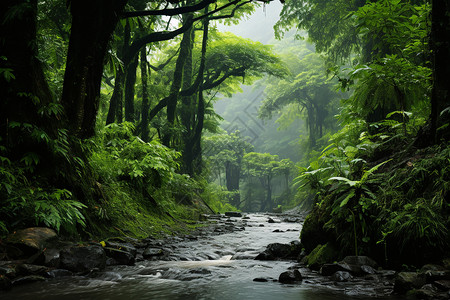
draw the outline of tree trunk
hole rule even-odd
[[[136,55],[127,68],[126,76],[125,95],[125,120],[129,122],[134,122],[135,120],[134,96],[135,95],[136,73],[138,62],[138,56]]]
[[[266,194],[266,198],[261,208],[261,211],[265,211],[266,207],[270,213],[271,212],[273,207],[272,198],[272,189],[271,185],[272,175],[267,175],[267,179]]]
[[[234,165],[228,162],[227,161],[225,170],[226,172],[226,186],[228,191],[231,191],[238,192],[232,199],[231,204],[237,208],[240,204],[240,193],[239,195],[240,187],[240,165]]]
[[[140,57],[141,61],[140,66],[141,72],[142,94],[142,103],[141,122],[140,126],[141,130],[141,137],[143,141],[148,142],[149,140],[149,110],[150,104],[148,90],[148,78],[147,67],[148,69],[147,62],[147,54],[146,47],[141,48]]]
[[[208,38],[209,24],[209,20],[204,18],[203,25],[203,32],[201,56],[201,60],[196,80],[196,85],[198,82],[198,99],[196,115],[196,121],[195,116],[188,115],[189,118],[194,118],[192,122],[192,133],[187,136],[184,149],[185,153],[189,153],[190,157],[185,157],[184,160],[185,167],[188,171],[190,175],[200,174],[202,171],[202,159],[201,138],[203,129],[205,112],[205,103],[203,93],[204,72],[206,61],[206,51]],[[208,14],[208,8],[206,6],[204,14]]]
[[[106,121],[106,125],[116,122],[121,123],[123,119],[122,113],[123,109],[122,101],[124,92],[124,87],[125,75],[123,70],[120,66],[116,71],[116,77],[115,79],[113,95],[111,96],[109,108]]]
[[[36,40],[37,28],[36,22],[37,12],[37,0],[1,0],[0,5],[0,38],[1,42],[0,53],[0,145],[6,147],[11,159],[21,159],[25,153],[30,152],[38,154],[43,162],[42,156],[46,157],[49,151],[46,142],[33,138],[29,130],[25,130],[21,125],[25,124],[31,124],[44,131],[54,139],[60,116],[40,115],[37,111],[52,101],[52,95],[44,75],[41,63],[37,58],[37,44]],[[5,73],[1,73],[2,69],[9,70],[15,77],[10,79]],[[15,123],[21,126],[10,126]]]
[[[167,105],[167,118],[168,128],[163,137],[162,141],[165,146],[170,146],[173,136],[173,132],[175,123],[175,119],[176,109],[180,89],[182,85],[183,70],[187,57],[189,49],[191,34],[188,32],[184,32],[182,40],[180,44],[180,52],[176,62],[173,78],[172,84],[168,98]],[[191,19],[188,14],[182,16],[184,22]]]
[[[100,97],[100,88],[103,70],[103,64],[107,46],[118,20],[127,0],[77,0],[70,2],[72,21],[71,32],[68,51],[62,99],[65,110],[68,130],[74,135],[80,138],[88,138],[94,134],[94,129]]]
[[[180,119],[183,126],[187,133],[184,135],[185,143],[187,138],[191,137],[192,131],[192,125],[194,121],[195,111],[194,113],[195,105],[193,108],[193,101],[195,97],[191,96],[183,96],[181,98],[182,102]],[[195,31],[192,27],[184,34],[189,34],[191,35],[186,56],[186,59],[183,71],[183,90],[187,90],[192,84],[193,62],[192,60],[193,42],[195,38]]]

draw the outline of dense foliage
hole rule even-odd
[[[418,264],[442,258],[450,245],[449,90],[450,65],[449,8],[446,1],[402,0],[363,1],[286,0],[275,30],[277,35],[286,38],[269,46],[217,30],[216,23],[235,24],[261,4],[257,1],[153,1],[137,0],[89,1],[3,0],[0,4],[0,88],[0,229],[1,236],[21,227],[43,225],[68,234],[114,235],[118,233],[142,237],[157,233],[171,226],[187,227],[200,214],[240,209],[250,211],[275,210],[300,204],[311,211],[300,237],[307,252],[326,242],[340,252],[336,256],[368,254],[387,264]]]
[[[341,89],[349,92],[349,96],[342,100],[338,117],[341,129],[331,136],[327,146],[312,154],[309,163],[301,166],[299,175],[294,181],[298,188],[298,196],[304,198],[304,205],[312,207],[312,212],[306,221],[301,238],[308,251],[312,251],[317,245],[328,243],[338,250],[337,256],[365,254],[391,265],[411,264],[418,265],[432,261],[437,261],[445,255],[450,241],[449,225],[448,156],[448,119],[445,98],[437,98],[433,95],[431,78],[437,67],[429,63],[432,59],[428,37],[433,23],[441,20],[430,20],[430,4],[425,1],[352,1],[314,1],[287,1],[276,28],[280,34],[292,26],[306,30],[308,37],[327,58],[329,72],[337,78]],[[440,118],[437,122],[437,131],[433,132],[433,109],[439,105]],[[264,111],[284,99],[280,97],[265,104]],[[316,30],[324,28],[335,28],[324,35]],[[434,139],[436,144],[428,147]]]

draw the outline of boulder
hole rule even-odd
[[[104,247],[107,256],[114,259],[119,265],[127,265],[131,266],[135,264],[135,256],[133,255],[129,252],[123,250],[115,249],[117,248]]]
[[[262,261],[271,260],[275,260],[275,258],[271,252],[267,250],[264,250],[264,251],[258,254],[255,258],[255,260],[264,260]],[[235,258],[236,255],[234,255],[232,259],[235,260],[240,258]],[[242,259],[241,257],[240,259]]]
[[[46,246],[47,242],[57,237],[57,233],[53,229],[42,227],[33,227],[16,231],[6,237],[5,244],[10,247],[9,250],[14,249],[14,251],[7,254],[13,258],[22,258],[31,256],[36,254],[42,251]]]
[[[273,219],[269,217],[268,219],[268,223],[275,223],[277,222]]]
[[[291,245],[287,244],[275,243],[273,243],[268,245],[266,250],[270,252],[276,258],[285,258],[289,256],[291,252]]]
[[[294,270],[289,270],[280,274],[278,281],[281,283],[290,283],[301,282],[302,280],[302,276],[300,272],[296,269]]]
[[[394,287],[394,292],[400,294],[404,294],[409,291],[413,289],[418,289],[425,285],[426,281],[426,279],[425,274],[421,273],[411,272],[399,272],[395,278]]]
[[[273,243],[268,245],[264,251],[257,255],[256,260],[267,260],[288,259],[296,259],[299,254],[301,250],[301,245],[298,241],[294,241],[289,244]]]
[[[59,268],[60,262],[60,249],[54,248],[46,248],[44,252],[44,265],[49,267],[58,268]]]
[[[85,273],[89,272],[94,269],[103,269],[106,265],[106,254],[103,248],[99,245],[89,245],[85,246],[73,246],[65,248],[60,252],[60,259],[61,267],[70,271],[78,273]]]
[[[312,269],[315,270],[319,270],[322,265],[328,263],[333,262],[336,258],[338,254],[334,247],[328,243],[324,245],[318,245],[309,255],[304,258],[305,263]]]
[[[322,266],[319,271],[319,273],[323,276],[330,276],[339,271],[349,271],[348,266],[347,268],[345,264],[335,264],[337,263],[331,264],[328,263],[323,265]]]
[[[136,256],[137,252],[137,250],[135,246],[132,245],[134,244],[128,243],[124,243],[108,241],[107,243],[106,241],[106,247],[112,248],[130,253],[132,256]]]
[[[325,225],[328,221],[330,217],[329,213],[327,210],[326,205],[322,205],[320,206],[315,206],[311,212],[305,219],[301,230],[300,239],[305,248],[306,252],[309,253],[315,249],[319,245],[323,245],[331,241],[337,241],[336,237],[332,231],[324,229]]]
[[[159,257],[164,255],[164,253],[163,249],[151,247],[151,246],[147,248],[146,248],[143,253],[142,256],[143,254],[144,259],[152,259],[156,257]]]
[[[360,267],[364,265],[369,266],[373,268],[377,268],[377,263],[372,259],[366,256],[346,256],[342,261],[348,264],[349,265],[353,265],[358,266]]]
[[[366,265],[362,265],[360,268],[362,272],[362,273],[367,274],[375,274],[376,272],[374,268],[370,266]]]
[[[335,281],[336,282],[344,282],[348,281],[352,279],[352,277],[350,273],[346,271],[337,271],[331,276],[331,280]]]
[[[225,216],[232,217],[242,217],[242,214],[239,212],[225,212]]]

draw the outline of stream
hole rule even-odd
[[[297,263],[293,261],[259,261],[253,259],[271,243],[288,243],[298,239],[302,224],[298,222],[285,222],[286,216],[278,216],[263,214],[249,214],[246,219],[234,217],[217,221],[219,225],[229,224],[241,229],[228,233],[213,235],[209,234],[188,239],[176,238],[164,246],[171,250],[171,260],[140,260],[133,266],[111,266],[102,271],[94,272],[86,276],[76,276],[62,277],[19,286],[1,295],[1,299],[47,299],[127,299],[131,300],[144,299],[267,299],[306,299],[310,300],[323,299],[400,299],[388,295],[391,287],[385,287],[381,284],[368,283],[362,279],[360,283],[348,285],[324,281],[315,273],[310,270],[299,268],[305,280],[297,284],[281,284],[271,279],[277,279],[280,274]],[[254,282],[254,278],[266,278],[269,282]],[[276,223],[269,223],[268,218],[273,218]]]

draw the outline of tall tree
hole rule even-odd
[[[104,0],[89,1],[85,0],[69,1],[72,18],[71,32],[64,81],[62,100],[65,110],[67,122],[67,126],[72,134],[80,138],[86,138],[94,135],[94,129],[100,97],[100,87],[103,71],[103,64],[108,43],[119,19],[127,0],[114,0],[110,1]]]
[[[0,144],[16,159],[21,159],[24,154],[31,151],[45,156],[46,146],[44,141],[33,137],[33,131],[39,128],[54,138],[59,118],[61,117],[60,113],[50,114],[41,114],[44,108],[54,101],[43,72],[42,65],[37,56],[37,0],[30,1],[26,0],[21,1],[9,0],[0,2],[0,44],[0,89],[2,94],[0,108]],[[28,125],[28,129],[23,127]]]

